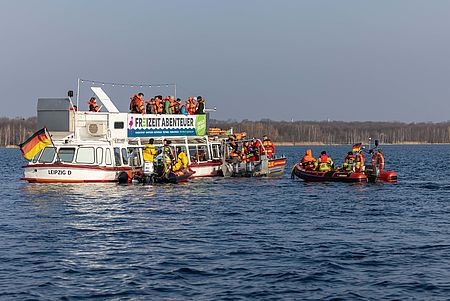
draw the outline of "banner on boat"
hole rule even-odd
[[[206,115],[173,115],[133,114],[128,114],[128,137],[143,137],[178,136],[202,136],[206,134]]]

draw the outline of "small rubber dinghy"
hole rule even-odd
[[[150,174],[139,171],[133,173],[129,172],[121,172],[118,176],[118,180],[119,184],[138,183],[142,184],[165,183],[172,183],[174,184],[182,182],[186,182],[195,172],[190,169],[182,169],[182,170],[166,172],[167,173],[159,173],[155,172]]]
[[[395,171],[379,170],[378,166],[372,165],[366,165],[365,168],[365,173],[367,177],[369,182],[374,182],[378,181],[387,182],[397,182],[397,175]]]
[[[321,182],[340,182],[361,183],[367,182],[367,176],[363,173],[356,172],[336,171],[318,171],[309,169],[305,169],[299,162],[293,167],[291,177],[294,178],[295,176],[304,180],[304,181]]]

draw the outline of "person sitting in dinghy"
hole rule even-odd
[[[315,164],[317,169],[318,170],[322,172],[329,171],[333,169],[334,167],[334,163],[332,159],[327,155],[326,151],[322,151],[321,154],[321,155],[318,159]]]
[[[312,151],[311,149],[307,149],[305,152],[305,154],[302,158],[300,162],[302,165],[306,170],[310,170],[314,169],[315,164],[316,160],[312,155]]]
[[[348,172],[354,171],[355,167],[355,162],[356,158],[353,152],[348,152],[347,156],[345,157],[342,169]]]

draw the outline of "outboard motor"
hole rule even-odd
[[[373,183],[376,182],[377,179],[379,175],[379,170],[376,166],[372,165],[369,165],[365,166],[365,174],[368,180],[368,181]]]
[[[121,184],[128,184],[129,182],[129,176],[127,172],[123,171],[118,175],[118,183]]]

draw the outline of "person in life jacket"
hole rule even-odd
[[[255,161],[256,159],[256,151],[253,145],[253,142],[251,141],[247,141],[246,144],[246,157],[247,161]]]
[[[260,140],[253,137],[252,140],[252,146],[254,150],[255,156],[255,161],[259,161],[260,159],[260,155],[263,154],[263,150],[261,141]]]
[[[268,135],[263,135],[263,140],[262,145],[263,145],[266,152],[268,158],[273,158],[274,155],[276,150],[275,147],[275,146],[267,136]]]
[[[177,147],[177,161],[173,166],[172,170],[175,171],[188,168],[188,158],[185,152],[182,151],[181,147]]]
[[[158,95],[156,96],[155,97],[155,110],[156,114],[162,114],[163,112],[164,102],[162,98],[162,95]]]
[[[241,160],[244,164],[247,160],[247,157],[250,151],[248,142],[243,142],[243,143],[240,156],[241,158]]]
[[[95,97],[91,97],[88,103],[87,101],[88,106],[89,104],[89,111],[92,112],[98,112],[100,111],[100,107],[98,105],[96,101],[96,98]]]
[[[199,115],[197,114],[205,114],[205,100],[201,97],[203,96],[198,96],[197,98],[198,102],[197,103],[197,107],[195,113],[195,114]]]
[[[172,113],[175,114],[181,114],[180,109],[181,111],[181,100],[182,99],[178,98],[173,102],[173,106]]]
[[[300,162],[302,165],[306,170],[310,170],[314,169],[314,167],[316,160],[312,155],[312,151],[311,149],[307,149],[305,152],[305,154],[302,158]]]
[[[149,139],[148,143],[144,145],[143,156],[144,164],[143,169],[144,173],[152,174],[154,172],[154,168],[155,156],[156,156],[158,152],[153,144],[154,143],[154,139],[152,138],[150,139]]]
[[[363,172],[365,169],[365,165],[364,167],[365,161],[364,154],[360,153],[362,152],[357,152],[355,159],[355,171],[358,172]]]
[[[172,114],[171,107],[171,102],[169,97],[167,97],[164,99],[163,106],[163,114]]]
[[[150,101],[146,101],[146,113],[149,114],[156,114],[155,107],[155,99],[153,98],[151,98]]]
[[[196,111],[197,108],[196,99],[189,97],[187,101],[186,107],[189,114],[190,115],[194,115]]]
[[[172,162],[175,158],[175,153],[170,140],[164,140],[163,152],[168,155]]]
[[[327,155],[326,151],[322,151],[321,154],[321,155],[318,159],[315,164],[318,170],[323,172],[324,171],[329,171],[333,169],[334,163],[332,159]]]
[[[344,170],[348,172],[354,171],[356,158],[353,152],[348,152],[347,156],[344,158],[343,169]]]
[[[129,99],[131,99],[130,106],[130,112],[133,113],[140,113],[145,114],[145,108],[144,95],[143,93],[139,93],[134,95]]]
[[[176,102],[174,98],[174,96],[168,96],[167,98],[169,101],[169,110],[167,111],[171,112],[168,114],[176,114],[175,109]]]
[[[164,166],[164,173],[166,174],[172,170],[172,164],[174,163],[175,157],[174,149],[173,148],[170,140],[164,140],[164,144],[163,148],[162,153],[161,153]]]
[[[383,156],[382,154],[382,150],[380,147],[372,156],[371,161],[372,165],[377,166],[379,170],[383,170],[385,161]]]
[[[150,139],[149,139],[148,143],[144,145],[143,156],[144,161],[147,162],[155,162],[155,157],[157,154],[158,153],[155,146],[153,145],[154,141],[154,139],[152,138]]]
[[[230,148],[229,155],[231,160],[232,159],[238,159],[240,156],[238,149],[238,143],[236,142],[236,138],[234,135],[230,135],[227,141]]]

